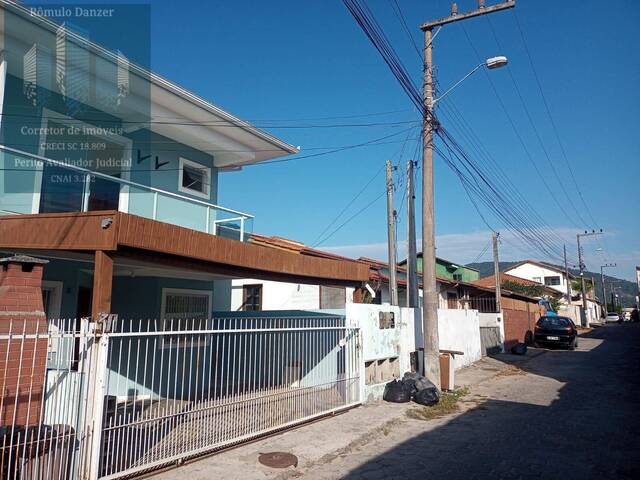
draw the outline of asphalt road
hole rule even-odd
[[[503,355],[504,361],[513,361],[517,366],[473,388],[464,406],[465,412],[442,420],[427,422],[416,420],[401,423],[361,448],[304,472],[304,479],[414,479],[490,479],[640,479],[640,323],[600,327],[581,337],[577,351],[553,350],[530,350],[527,359]]]

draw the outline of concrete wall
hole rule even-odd
[[[361,366],[364,373],[365,363],[397,357],[400,376],[411,369],[411,354],[422,347],[422,313],[420,309],[401,308],[384,305],[349,304],[345,312],[348,324],[361,327],[362,354]],[[438,309],[439,323],[440,349],[461,351],[465,354],[456,356],[454,361],[455,369],[459,369],[481,359],[480,318],[477,310],[452,310]],[[369,401],[381,399],[385,384],[391,379],[382,382],[365,385],[365,379],[363,374],[362,383],[363,400]],[[395,328],[380,328],[380,312],[392,312],[395,316]]]
[[[438,309],[438,320],[440,349],[445,350],[455,350],[464,352],[464,355],[455,355],[455,370],[471,364],[481,359],[481,345],[479,325],[479,313],[475,310],[456,310]]]
[[[581,326],[581,307],[578,305],[560,305],[557,313],[561,316],[565,316],[571,318],[576,326]]]
[[[499,334],[500,344],[501,350],[504,350],[505,333],[504,324],[504,319],[502,313],[479,313],[479,324],[480,328],[498,328]]]
[[[397,358],[397,365],[393,365],[399,377],[411,369],[410,355],[416,350],[416,334],[415,325],[420,325],[419,320],[420,311],[416,309],[393,307],[389,305],[356,304],[351,303],[346,306],[345,313],[348,325],[357,326],[361,328],[361,343],[362,347],[361,370],[362,374],[361,383],[361,392],[363,401],[367,402],[382,398],[385,384],[394,378],[389,377],[382,381],[365,385],[365,365],[370,362],[379,362],[380,368],[386,368],[390,365],[389,360]],[[380,312],[385,313],[394,313],[394,328],[380,328]]]

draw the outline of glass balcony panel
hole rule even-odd
[[[0,145],[0,159],[5,168],[0,171],[0,214],[15,213],[31,213],[35,196],[40,185],[39,213],[71,212],[101,210],[122,210],[131,214],[241,241],[247,241],[253,229],[253,218],[249,215],[227,209],[204,201],[193,199],[174,193],[163,191],[118,178],[117,173],[107,178],[86,169],[57,163],[53,160],[45,161],[40,157],[24,152],[17,154],[15,150]],[[7,168],[6,164],[27,165],[29,168]]]

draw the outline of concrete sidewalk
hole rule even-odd
[[[155,474],[153,478],[157,480],[199,480],[220,478],[249,480],[258,479],[282,479],[304,475],[305,471],[313,466],[326,463],[359,447],[382,435],[387,435],[394,425],[406,420],[406,412],[416,407],[415,403],[397,404],[382,402],[376,402],[270,437],[229,450],[190,462],[179,467]],[[505,354],[506,363],[497,358],[486,357],[472,365],[456,372],[456,386],[471,386],[478,385],[513,367],[511,365],[527,361],[544,352],[530,350],[526,356],[521,357]],[[287,452],[298,456],[298,466],[284,469],[274,469],[264,466],[258,462],[258,455],[268,452]]]

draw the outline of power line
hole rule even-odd
[[[409,128],[375,139],[365,142],[328,151],[304,156],[295,156],[265,161],[255,164],[257,166],[267,165],[269,164],[286,162],[325,155],[344,151],[369,145],[375,144],[375,143],[407,132],[413,129],[414,127]]]
[[[537,229],[530,226],[526,223],[527,213],[515,208],[508,199],[482,170],[476,162],[472,159],[443,127],[439,126],[436,132],[441,141],[446,145],[452,158],[448,158],[446,154],[440,148],[436,147],[439,154],[459,176],[464,185],[500,218],[525,241],[547,255],[552,258],[560,258],[559,247],[550,242],[550,240]],[[450,161],[455,158],[455,162]]]
[[[595,227],[599,227],[598,223],[595,220],[584,198],[576,178],[572,167],[566,152],[553,116],[540,81],[534,62],[517,15],[514,10],[513,14],[515,19],[515,23],[519,31],[522,42],[534,75],[535,80],[553,130],[564,160],[566,164],[575,187],[580,197],[582,203]]]
[[[320,241],[315,244],[314,247],[321,245],[333,236],[347,224],[352,220],[365,211],[369,208],[385,195],[386,195],[386,191],[384,191],[381,193],[370,202],[347,219],[329,234]]]
[[[336,223],[339,219],[355,202],[379,175],[385,168],[384,164],[362,188],[342,209],[316,238],[312,246],[316,246],[319,245],[318,241],[326,232],[332,226]],[[409,141],[412,130],[410,130],[407,135],[398,153],[394,156],[394,160],[400,161],[404,152],[407,142]],[[397,164],[393,165],[397,168]]]
[[[452,137],[444,132],[440,125],[437,131],[440,138],[447,144],[452,157],[456,157],[457,163],[448,158],[448,165],[456,171],[464,186],[477,196],[508,225],[512,227],[523,239],[552,258],[559,258],[558,252],[550,242],[538,231],[529,227],[524,221],[527,215],[517,216],[505,198],[487,178],[478,167],[459,146]],[[342,0],[374,46],[381,55],[409,98],[423,115],[425,111],[422,97],[406,72],[396,53],[368,8],[362,5],[356,0]],[[440,149],[440,157],[447,158]],[[432,119],[437,126],[436,120]],[[552,196],[553,192],[549,189]]]
[[[362,4],[357,0],[343,0],[343,3],[347,8],[372,44],[380,54],[392,73],[396,78],[407,95],[419,112],[425,111],[422,97],[420,93],[394,49],[370,10],[366,4]]]
[[[223,120],[217,121],[187,121],[143,120],[114,120],[91,118],[59,117],[50,116],[48,120],[61,122],[66,126],[77,124],[83,126],[88,123],[91,123],[88,129],[112,129],[124,125],[148,126],[155,125],[184,126],[192,126],[196,127],[209,126],[228,128],[253,128],[306,129],[380,127],[399,126],[418,123],[418,120],[410,120],[377,122],[318,124],[304,124],[300,125],[275,123],[259,125],[253,124],[238,124]],[[0,116],[33,119],[32,128],[38,131],[53,127],[42,127],[42,116],[2,113]],[[29,127],[29,124],[25,124],[24,127]],[[90,122],[98,122],[98,125]],[[110,125],[108,128],[104,125]]]
[[[385,165],[382,165],[382,167],[376,171],[370,179],[360,190],[342,209],[326,227],[320,232],[312,243],[312,247],[318,245],[317,241],[323,237],[323,236],[338,220],[348,209],[362,194],[380,174],[385,168]]]
[[[537,140],[546,158],[552,173],[556,180],[569,204],[575,212],[583,225],[588,225],[580,213],[579,209],[577,209],[563,182],[556,169],[554,163],[551,159],[547,148],[527,106],[517,81],[511,69],[507,69],[507,72],[513,84],[515,90]],[[502,50],[502,46],[489,17],[486,18],[496,44],[500,50]]]
[[[477,134],[473,130],[471,126],[467,123],[462,114],[458,111],[453,103],[451,101],[445,102],[439,106],[444,110],[444,117],[449,119],[450,123],[458,128],[478,157],[484,160],[493,178],[510,197],[512,202],[520,207],[522,212],[526,214],[528,221],[532,226],[546,231],[548,236],[555,239],[562,244],[564,240],[558,236],[546,226],[544,220],[532,205],[525,199],[520,190],[513,183],[506,174],[499,164],[488,151]],[[491,226],[486,226],[493,230]]]
[[[515,11],[513,13],[516,26],[519,32],[521,40],[525,50],[537,86],[545,108],[546,113],[552,127],[557,142],[573,183],[583,206],[586,211],[589,218],[595,227],[602,227],[595,219],[584,197],[567,154],[557,126],[555,120],[548,102],[531,53],[518,16]],[[600,239],[599,236],[597,240],[601,247],[607,247],[607,243],[605,238]]]
[[[553,200],[560,210],[565,216],[575,227],[580,228],[558,200],[555,194],[547,182],[545,177],[538,167],[523,138],[515,124],[514,120],[509,113],[490,76],[485,71],[485,75],[488,80],[501,108],[505,114],[511,127],[525,152],[526,156],[538,175],[538,176]],[[471,40],[465,28],[461,23],[461,28],[465,35],[479,62],[481,58],[478,51]]]
[[[366,146],[377,145],[379,141],[396,136],[402,133],[409,132],[414,128],[409,128],[398,132],[396,132],[389,135],[357,144],[341,147],[330,151],[300,156],[290,157],[261,162],[253,165],[258,166],[266,164],[285,162],[327,155]],[[61,168],[65,168],[65,165],[59,165],[60,163],[64,164],[65,162],[54,160],[23,152],[27,158],[30,158],[37,162],[52,164]],[[161,169],[123,169],[119,170],[120,173],[133,172],[160,172],[177,171],[181,169],[177,168],[163,168]],[[31,168],[27,167],[17,168],[0,168],[0,171],[14,171],[23,172],[36,170],[38,169],[35,165]],[[203,179],[203,185],[212,185]],[[10,152],[14,155],[18,155],[18,153]],[[70,163],[67,167],[74,167]],[[92,172],[83,172],[83,174]],[[404,142],[408,141],[405,138]]]
[[[414,38],[407,24],[406,19],[403,13],[402,14],[402,9],[397,0],[390,0],[391,7],[399,21],[401,25],[403,30],[408,38],[420,61],[422,64],[422,54],[416,43]]]
[[[482,258],[491,246],[493,241],[489,240],[482,250],[480,252],[472,261],[467,263],[467,265],[476,263],[478,261]]]

